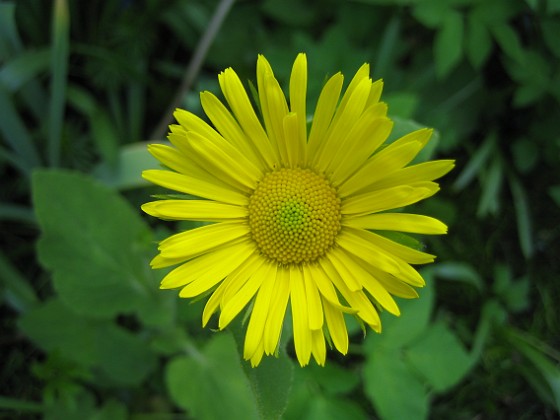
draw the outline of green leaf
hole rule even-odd
[[[51,76],[49,112],[48,129],[48,160],[51,166],[59,166],[60,160],[60,152],[65,102],[68,66],[69,48],[69,35],[70,17],[67,0],[55,0],[53,8],[51,43],[52,41],[51,60]]]
[[[498,211],[500,202],[499,197],[504,175],[503,167],[499,154],[493,157],[488,171],[485,171],[481,184],[482,188],[482,192],[477,211],[477,216],[482,217],[488,214],[496,214]]]
[[[509,178],[509,182],[514,202],[514,207],[516,215],[517,229],[521,249],[526,259],[532,256],[534,250],[533,245],[533,236],[530,209],[526,193],[523,187],[519,181],[515,176],[511,175]]]
[[[483,21],[479,20],[475,14],[470,14],[467,21],[466,53],[469,60],[475,69],[480,69],[487,59],[492,49],[492,41],[489,30],[485,25]]]
[[[451,3],[447,0],[429,0],[420,2],[413,8],[412,12],[415,18],[425,26],[432,29],[441,27],[445,25],[445,21],[450,14],[455,13],[451,7],[450,9]]]
[[[10,260],[0,253],[0,284],[1,284],[5,294],[4,299],[10,306],[19,312],[26,312],[36,305],[39,301],[32,286],[29,284],[29,280],[24,277],[10,261]]]
[[[0,60],[6,60],[15,52],[20,51],[22,47],[20,39],[17,31],[17,27],[15,19],[15,2],[0,2]]]
[[[555,186],[550,186],[548,189],[548,193],[551,197],[558,207],[560,207],[560,185],[553,185]]]
[[[513,156],[513,160],[516,167],[521,173],[526,173],[533,169],[537,163],[539,158],[539,147],[535,143],[524,138],[522,138],[514,141],[511,148]]]
[[[451,12],[446,15],[441,28],[437,33],[434,44],[434,51],[436,71],[437,75],[441,78],[447,76],[460,61],[463,56],[463,37],[464,27],[463,18],[461,14],[457,12]]]
[[[367,351],[376,352],[378,347],[393,349],[398,349],[412,342],[423,333],[429,322],[432,310],[434,300],[433,285],[433,272],[429,270],[423,270],[421,274],[424,278],[426,282],[426,286],[418,290],[419,298],[410,300],[399,300],[398,303],[401,313],[400,317],[396,317],[387,313],[382,313],[382,318],[383,332],[380,334],[369,334],[366,338],[365,344]]]
[[[53,299],[27,313],[20,319],[20,326],[23,332],[42,348],[49,352],[59,352],[69,360],[92,369],[92,373],[98,371],[114,384],[131,386],[140,384],[155,367],[156,358],[154,354],[150,352],[146,343],[138,337],[110,322],[85,318],[72,311],[58,299]]]
[[[481,292],[485,289],[484,281],[475,268],[467,263],[462,262],[446,261],[435,265],[432,269],[435,276],[441,276],[447,280],[460,281],[471,285]]]
[[[212,337],[201,352],[191,351],[191,356],[179,356],[171,360],[166,366],[165,381],[171,397],[178,406],[188,411],[192,417],[203,420],[208,419],[258,419],[256,403],[251,394],[249,383],[242,370],[234,341],[231,335],[226,333],[218,333]]]
[[[366,420],[368,417],[359,405],[354,402],[343,399],[333,399],[322,396],[316,396],[309,401],[309,405],[302,418],[306,420],[333,420],[346,419],[359,420],[361,419]],[[262,419],[267,419],[266,417]]]
[[[118,153],[116,165],[112,166],[107,162],[103,162],[94,168],[92,175],[103,183],[113,188],[123,190],[148,186],[148,182],[143,179],[141,175],[142,171],[151,168],[159,168],[161,164],[148,152],[147,143],[133,143],[121,147]]]
[[[456,179],[452,187],[456,190],[462,190],[473,180],[490,157],[492,153],[495,149],[496,137],[495,133],[491,132],[485,139],[482,145],[477,148],[470,160]]]
[[[48,69],[50,55],[50,51],[45,49],[39,50],[28,50],[4,63],[0,71],[0,86],[13,94],[29,81],[37,77]]]
[[[21,168],[27,176],[32,169],[40,165],[40,158],[33,140],[30,134],[18,112],[9,94],[4,89],[0,88],[0,121],[0,132],[22,163]]]
[[[558,412],[560,412],[560,370],[557,364],[552,362],[540,351],[538,347],[529,343],[521,333],[515,333],[513,330],[507,335],[513,345],[531,362],[533,366],[539,373],[545,382],[553,404]],[[545,348],[545,345],[532,337],[530,337],[535,344]]]
[[[135,211],[115,192],[80,174],[62,171],[38,171],[33,174],[33,198],[39,223],[43,233],[38,243],[38,252],[41,263],[53,273],[54,285],[62,300],[78,313],[99,317],[109,318],[121,313],[136,311],[141,315],[144,310],[158,311],[162,309],[158,302],[157,282],[148,266],[147,255],[151,233]]]
[[[398,351],[382,347],[378,348],[368,355],[368,359],[363,370],[365,393],[374,406],[378,415],[382,419],[426,419],[428,414],[429,401],[426,389],[417,376],[412,373],[408,365]]]
[[[518,34],[515,31],[510,25],[505,23],[489,27],[496,41],[507,55],[518,63],[522,63],[525,57]]]
[[[407,349],[405,351],[407,360],[428,382],[433,387],[436,392],[443,392],[449,389],[461,381],[473,366],[473,361],[455,335],[442,323],[438,322],[426,330],[420,339]],[[433,362],[437,359],[437,363]]]

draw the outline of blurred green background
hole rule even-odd
[[[556,305],[560,298],[560,0],[244,0],[234,1],[176,0],[90,0],[19,0],[0,2],[0,314],[0,418],[95,419],[221,419],[283,418],[287,419],[558,418],[560,411],[560,316]],[[139,205],[160,190],[143,184],[139,173],[158,164],[146,154],[145,142],[163,140],[175,105],[202,115],[197,92],[206,89],[218,94],[217,72],[232,66],[244,80],[253,80],[257,53],[267,56],[284,87],[297,52],[307,52],[309,64],[309,101],[315,101],[326,76],[341,70],[348,80],[363,62],[371,62],[374,79],[385,79],[384,97],[400,134],[422,125],[438,129],[431,156],[457,159],[457,168],[443,180],[441,193],[413,210],[440,218],[451,227],[448,236],[422,239],[439,262],[421,271],[429,283],[417,301],[400,301],[402,318],[384,317],[384,333],[364,336],[357,325],[351,325],[351,349],[347,358],[330,351],[326,368],[301,368],[294,362],[289,330],[284,335],[287,353],[264,361],[258,370],[240,362],[236,346],[241,331],[216,333],[199,325],[203,303],[180,300],[173,291],[158,291],[162,272],[152,272],[147,264],[156,251],[155,242],[172,231],[196,225],[161,223],[141,215]]]

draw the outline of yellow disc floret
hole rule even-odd
[[[340,229],[340,200],[335,190],[325,178],[309,169],[285,168],[265,174],[249,200],[249,222],[252,236],[263,255],[282,264],[296,264],[315,261],[331,248]]]

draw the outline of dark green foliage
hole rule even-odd
[[[560,294],[560,134],[560,3],[556,0],[474,0],[238,1],[230,10],[193,80],[185,84],[187,69],[220,2],[197,0],[119,0],[79,2],[75,0],[19,0],[0,2],[0,276],[1,320],[0,417],[13,418],[82,419],[169,418],[280,418],[293,419],[384,418],[554,418],[560,411],[560,316],[556,307]],[[396,127],[391,139],[424,125],[437,129],[421,158],[455,158],[458,168],[442,182],[442,192],[413,210],[440,218],[451,227],[448,236],[433,238],[396,238],[439,255],[437,264],[423,271],[428,284],[416,301],[400,301],[401,318],[383,315],[383,334],[368,333],[365,340],[358,325],[352,324],[350,354],[345,358],[330,351],[326,367],[299,368],[290,357],[290,328],[285,330],[279,359],[265,359],[258,370],[239,363],[240,325],[231,333],[215,333],[199,326],[203,302],[188,303],[157,287],[162,274],[148,268],[157,240],[167,235],[156,221],[143,219],[137,206],[162,190],[146,187],[139,172],[159,165],[146,151],[144,142],[163,140],[174,102],[202,116],[197,92],[205,89],[219,94],[216,73],[230,66],[252,83],[257,53],[265,54],[285,88],[293,60],[300,50],[309,56],[309,112],[328,76],[342,70],[348,80],[363,62],[371,62],[373,77],[385,79],[384,95]]]

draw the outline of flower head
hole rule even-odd
[[[178,233],[162,241],[151,266],[158,268],[178,265],[162,281],[161,288],[181,288],[179,295],[187,299],[211,292],[202,316],[203,327],[219,311],[219,329],[225,328],[245,307],[251,307],[244,348],[244,357],[256,367],[265,355],[276,353],[287,308],[291,309],[295,350],[300,365],[306,365],[312,356],[320,366],[325,363],[327,339],[341,354],[348,352],[348,337],[344,314],[351,314],[378,332],[382,331],[379,312],[385,310],[398,316],[400,311],[392,296],[413,298],[418,296],[414,288],[424,285],[422,277],[411,265],[431,263],[435,257],[389,239],[383,232],[394,231],[427,234],[444,234],[447,229],[443,223],[427,216],[389,212],[432,196],[440,189],[434,181],[452,169],[454,161],[442,160],[409,165],[429,139],[433,130],[419,129],[385,146],[392,127],[385,104],[379,101],[383,81],[371,82],[367,63],[359,69],[340,99],[344,77],[338,72],[326,82],[319,97],[308,133],[306,104],[307,74],[306,55],[299,54],[294,63],[289,84],[289,104],[266,59],[259,55],[257,63],[258,104],[261,115],[257,114],[237,74],[230,68],[219,74],[219,82],[228,107],[209,91],[201,94],[202,106],[213,127],[188,111],[177,110],[175,116],[179,124],[170,126],[170,145],[153,144],[148,149],[168,169],[144,171],[143,177],[158,185],[189,195],[183,199],[167,199],[146,203],[142,207],[147,214],[167,220],[186,220],[210,222],[202,227]]]

